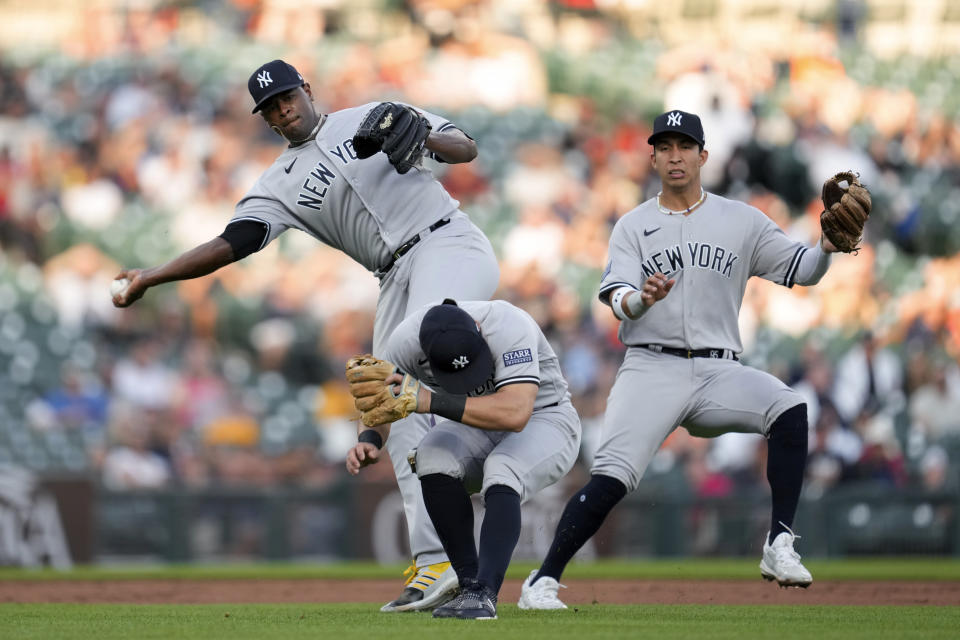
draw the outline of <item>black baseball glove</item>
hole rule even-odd
[[[400,174],[405,174],[419,161],[423,154],[425,142],[432,128],[428,120],[410,107],[390,102],[384,102],[375,106],[364,118],[353,138],[354,150],[359,158],[364,159],[382,151],[387,155],[390,162]]]

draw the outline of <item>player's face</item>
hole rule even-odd
[[[700,170],[707,158],[707,151],[700,149],[696,141],[687,136],[666,134],[659,137],[654,142],[651,158],[652,166],[660,177],[664,188],[676,191],[682,191],[688,188],[700,188]]]
[[[276,95],[269,99],[261,109],[260,113],[271,128],[279,133],[291,142],[303,140],[310,134],[317,122],[318,115],[313,105],[313,97],[308,83],[304,85]]]

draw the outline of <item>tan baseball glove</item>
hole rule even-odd
[[[361,413],[361,419],[364,425],[369,426],[395,422],[414,412],[416,408],[420,382],[408,374],[403,375],[398,391],[394,392],[394,385],[386,384],[386,379],[394,373],[399,373],[396,366],[391,362],[379,359],[369,354],[353,356],[347,361],[345,374],[355,401],[355,406]]]
[[[822,198],[825,208],[820,218],[822,232],[839,251],[847,253],[858,251],[866,221],[871,211],[872,201],[869,191],[860,182],[857,174],[852,171],[838,173],[824,182],[822,190]]]

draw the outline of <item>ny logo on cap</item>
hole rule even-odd
[[[273,81],[268,70],[263,70],[257,76],[257,80],[261,89],[272,83]]]
[[[673,112],[668,115],[667,120],[667,125],[679,127],[681,124],[682,114],[677,112]]]
[[[457,369],[466,367],[470,363],[466,356],[462,355],[452,361],[452,365]]]

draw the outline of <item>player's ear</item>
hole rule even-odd
[[[709,152],[705,149],[701,149],[699,156],[699,166],[703,166],[706,162],[708,158]]]
[[[310,98],[311,102],[314,100],[314,96],[312,92],[312,90],[309,83],[304,83],[303,87],[302,87],[305,92]]]

